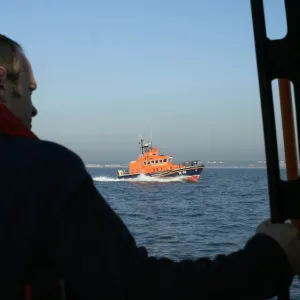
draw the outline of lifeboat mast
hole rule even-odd
[[[146,153],[147,151],[152,149],[152,145],[151,141],[150,143],[144,143],[144,140],[141,135],[141,138],[139,142],[142,155],[144,155],[145,151]]]

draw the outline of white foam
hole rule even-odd
[[[93,180],[99,182],[181,182],[185,180],[186,178],[186,176],[181,176],[165,178],[158,178],[147,176],[143,174],[142,174],[135,178],[121,179],[105,176],[101,176],[93,177]]]

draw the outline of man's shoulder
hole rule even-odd
[[[44,140],[39,140],[37,143],[36,151],[40,151],[40,154],[37,159],[40,160],[39,165],[42,163],[46,165],[46,169],[51,178],[56,178],[55,181],[60,182],[64,182],[65,187],[69,186],[69,188],[76,186],[82,182],[90,176],[88,172],[82,159],[76,153],[64,146],[55,142]],[[43,166],[40,167],[44,168]],[[69,182],[69,184],[66,183]]]
[[[50,163],[56,166],[60,166],[59,169],[67,168],[71,172],[76,170],[77,172],[81,170],[82,172],[86,173],[86,168],[84,163],[82,159],[76,153],[64,146],[55,142],[44,140],[40,140],[38,148],[45,157],[40,159],[47,160],[48,164]]]
[[[68,162],[72,162],[76,164],[83,165],[84,167],[84,164],[81,158],[74,152],[68,148],[62,145],[55,142],[44,140],[39,140],[38,145],[39,148],[44,151],[50,154],[51,154],[49,158],[54,158],[55,160],[59,160],[62,162],[66,160]]]
[[[69,175],[73,172],[78,173],[87,173],[85,165],[82,159],[76,153],[64,146],[58,143],[46,140],[13,139],[15,140],[11,145],[10,150],[21,152],[16,148],[22,149],[21,155],[19,155],[20,160],[24,161],[25,157],[28,163],[31,163],[35,166],[39,166],[39,168],[45,168],[45,167],[49,170],[53,169],[54,171],[59,172],[68,171]]]
[[[12,178],[17,171],[23,177],[22,186],[23,190],[35,184],[37,190],[41,191],[46,190],[51,191],[52,195],[56,191],[63,194],[69,193],[90,177],[83,161],[75,152],[60,144],[51,141],[43,140],[36,140],[18,137],[0,137],[1,150],[3,154],[0,158],[1,167],[0,172],[0,178],[4,177],[10,180],[7,174],[11,174]]]

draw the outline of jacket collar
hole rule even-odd
[[[0,104],[0,135],[5,135],[17,137],[22,137],[32,139],[38,139],[38,137],[21,122],[4,104]]]

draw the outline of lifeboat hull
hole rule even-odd
[[[203,167],[190,167],[186,168],[176,169],[173,170],[155,173],[145,174],[147,176],[158,178],[174,178],[179,177],[184,181],[193,182],[197,182],[203,170]],[[126,174],[122,175],[119,175],[118,178],[121,179],[128,179],[137,178],[137,177],[142,174]]]

